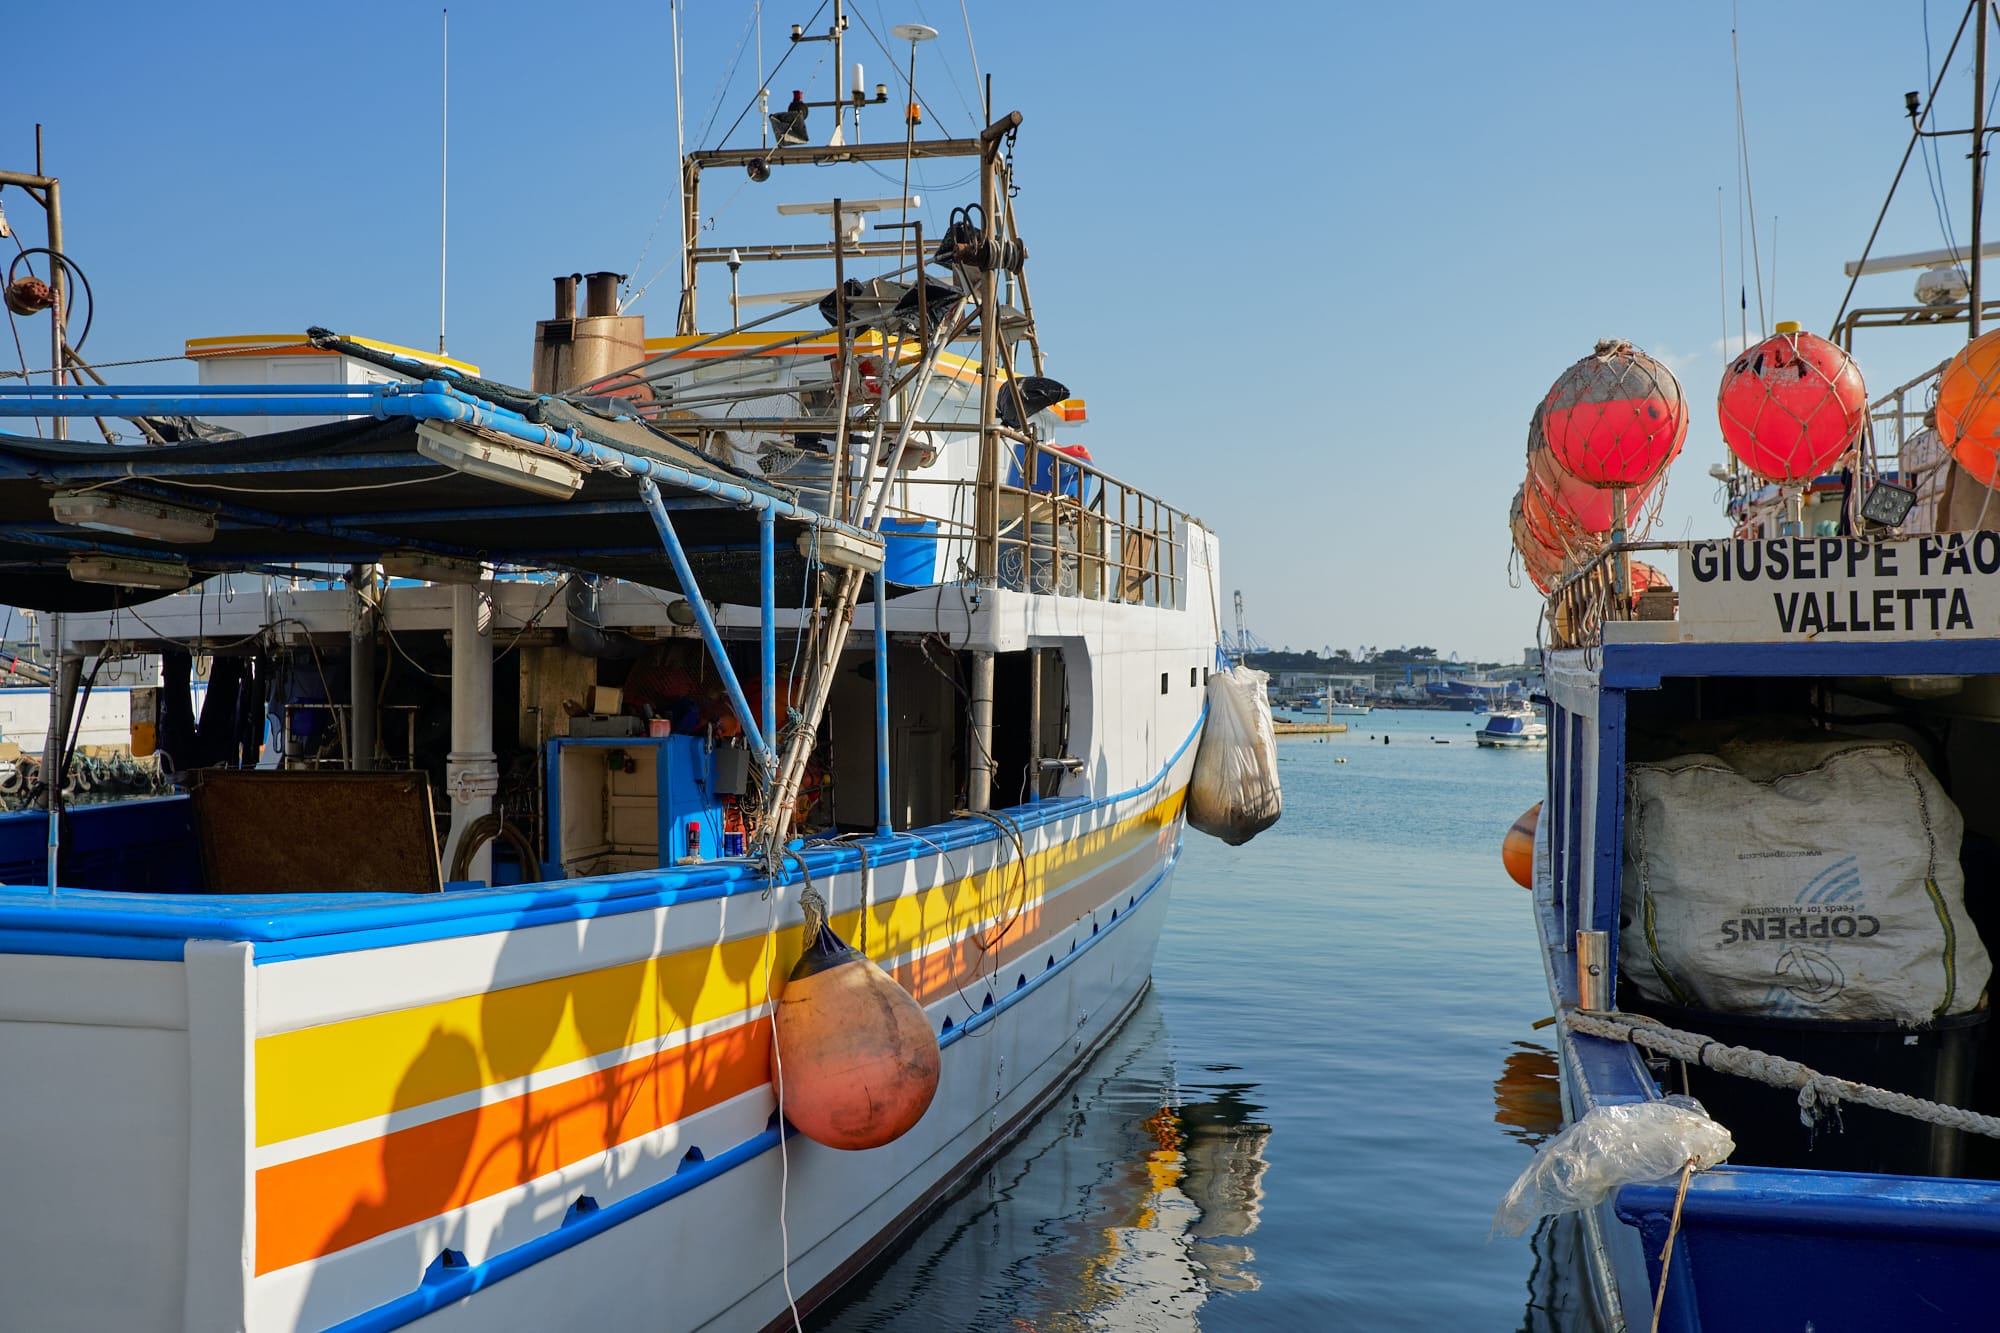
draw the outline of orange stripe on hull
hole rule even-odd
[[[766,1084],[770,1025],[761,1018],[694,1042],[527,1094],[258,1171],[256,1272],[260,1275],[322,1256],[507,1191]],[[431,1058],[453,1058],[442,1050]]]
[[[770,1024],[762,1017],[696,1041],[530,1093],[257,1171],[257,1271],[259,1275],[327,1255],[510,1190],[608,1149],[643,1136],[768,1083]],[[1038,901],[1009,916],[1020,891],[1009,879],[1007,897],[995,903],[997,919],[949,947],[895,966],[894,978],[925,1005],[1028,957],[1083,915],[1126,894],[1137,881],[1130,863],[1099,869],[1051,904]],[[438,1030],[410,1073],[448,1074],[454,1064],[477,1064],[469,1043],[460,1034]],[[1163,853],[1172,846],[1178,798],[1159,806],[1160,825],[1147,840]],[[1047,905],[1063,908],[1061,919],[1050,919]],[[1141,875],[1157,868],[1158,859],[1148,861]]]

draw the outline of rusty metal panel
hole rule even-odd
[[[212,893],[381,891],[438,892],[442,888],[439,849],[428,778],[424,773],[198,770],[188,775],[203,865]]]

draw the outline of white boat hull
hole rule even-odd
[[[282,907],[230,899],[166,899],[165,918],[110,924],[130,957],[62,957],[23,947],[20,908],[8,906],[13,951],[0,957],[0,1062],[39,1074],[0,1085],[0,1195],[49,1201],[0,1253],[11,1327],[141,1330],[537,1329],[586,1326],[753,1330],[789,1323],[781,1233],[789,1232],[790,1290],[802,1309],[829,1293],[980,1164],[1067,1083],[1144,990],[1178,854],[1191,743],[1147,787],[1113,798],[1016,809],[1022,838],[949,824],[875,853],[865,876],[854,848],[820,850],[813,880],[838,931],[882,962],[923,1004],[943,1047],[941,1089],[922,1122],[888,1147],[848,1154],[775,1133],[768,1050],[769,985],[799,952],[799,881],[764,894],[749,867],[710,866],[433,899],[433,924],[411,923],[410,901],[356,907],[343,927],[323,898],[288,936]],[[231,909],[248,912],[254,941],[198,938],[232,928]],[[93,1277],[107,1254],[121,1265],[117,1284]],[[145,935],[165,928],[193,931],[184,942]],[[76,1236],[92,1237],[92,1261],[80,1261]],[[483,895],[507,909],[478,917]],[[220,913],[189,926],[180,914]]]
[[[1545,748],[1547,744],[1546,734],[1539,735],[1511,734],[1490,734],[1483,731],[1475,734],[1476,745],[1487,748]]]

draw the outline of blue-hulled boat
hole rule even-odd
[[[1487,715],[1486,722],[1475,734],[1475,742],[1483,748],[1539,748],[1547,744],[1547,725],[1531,706],[1497,707]]]
[[[2000,495],[1958,463],[1939,487],[1909,471],[1926,404],[1952,405],[1957,361],[1872,401],[1869,423],[1835,465],[1776,488],[1735,462],[1714,471],[1728,489],[1729,540],[1670,544],[1615,540],[1574,563],[1547,608],[1548,792],[1535,844],[1534,914],[1558,1024],[1564,1123],[1687,1092],[1735,1139],[1725,1164],[1658,1179],[1634,1174],[1582,1210],[1581,1273],[1607,1326],[1695,1332],[2000,1328],[2000,1037],[1988,1021],[1986,945],[2000,936],[2000,632],[2000,532]],[[1828,337],[1848,351],[1857,328],[1965,324],[1974,341],[2000,310],[1981,298],[1976,260],[1967,285],[1919,278],[1917,305],[1844,310]],[[1678,605],[1669,619],[1642,619],[1620,580],[1640,549],[1678,560]],[[1834,793],[1836,767],[1880,761],[1893,778]],[[1895,984],[1926,968],[1942,989],[1916,1004],[1890,997]],[[1920,909],[1899,934],[1882,908],[1902,881]],[[1934,255],[1850,265],[1849,273],[1927,267]],[[1986,6],[1975,5],[1961,33],[1984,54]],[[1953,428],[1969,438],[1987,396],[1982,386]]]

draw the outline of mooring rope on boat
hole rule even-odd
[[[1801,1063],[1750,1048],[1725,1044],[1705,1035],[1673,1028],[1628,1014],[1571,1010],[1564,1015],[1568,1028],[1581,1034],[1622,1041],[1667,1057],[1782,1088],[1796,1088],[1802,1124],[1814,1126],[1822,1113],[1846,1102],[1969,1133],[2000,1139],[2000,1118],[1825,1074]]]

